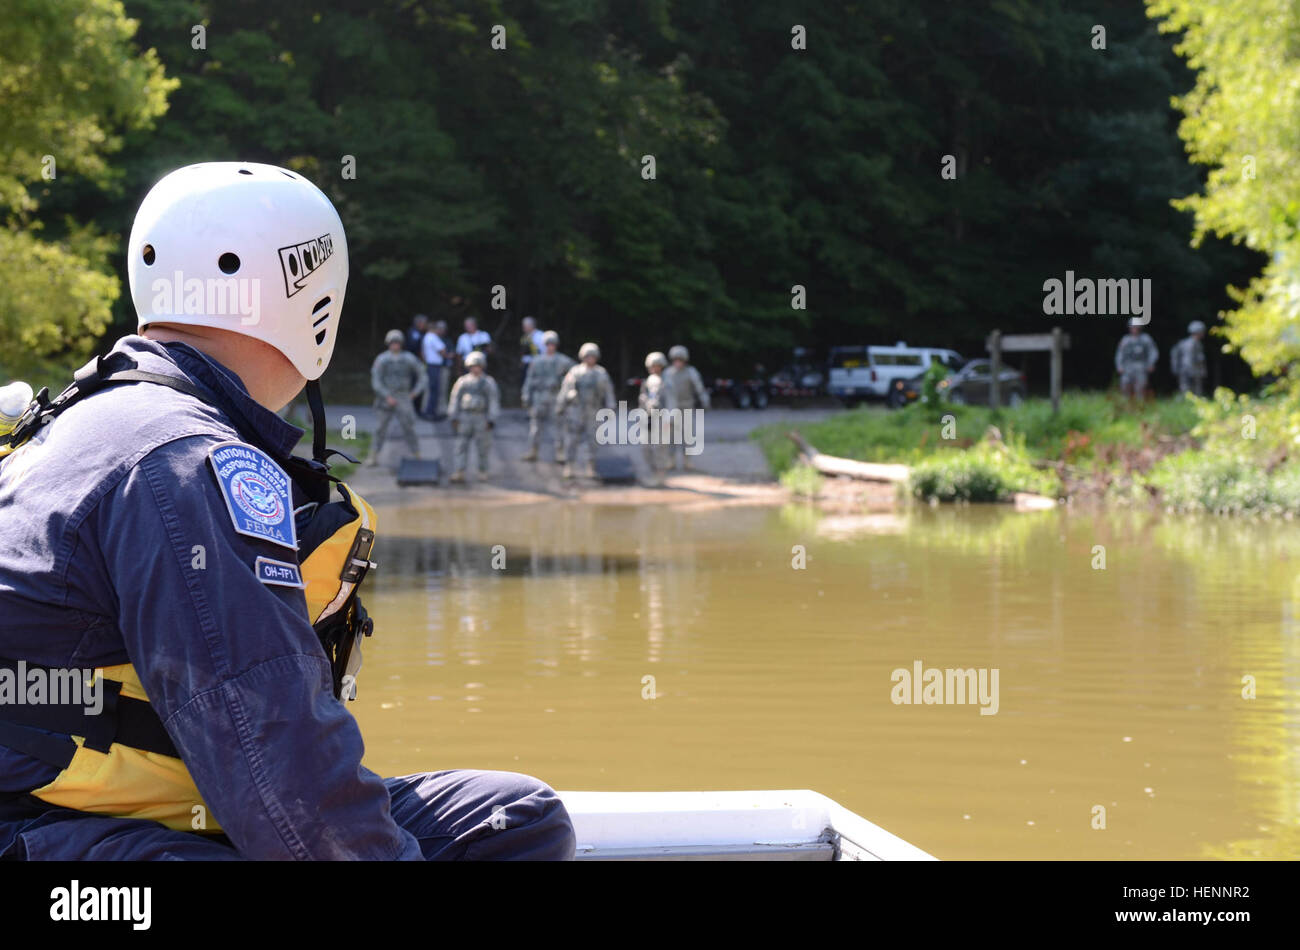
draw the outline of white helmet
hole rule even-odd
[[[662,368],[667,366],[667,361],[663,353],[659,351],[654,351],[646,356],[645,365],[648,370],[657,365]]]
[[[579,354],[579,359],[584,360],[589,355],[593,355],[598,361],[600,358],[600,350],[597,344],[593,342],[586,342],[580,347]]]
[[[1204,333],[1206,332],[1206,327],[1205,323],[1199,320],[1194,320],[1189,324],[1187,329],[1189,334]]]
[[[480,366],[486,366],[486,357],[482,351],[474,350],[469,353],[464,360],[467,367]]]
[[[675,360],[680,359],[689,363],[689,351],[684,345],[676,345],[671,347],[668,354],[670,359]]]
[[[554,344],[558,346],[560,339],[558,333],[553,330],[548,330],[543,333],[543,344]]]
[[[212,162],[187,166],[169,173],[150,189],[137,212],[127,248],[129,283],[140,329],[154,323],[215,327],[261,339],[282,353],[305,379],[316,380],[324,373],[333,354],[349,271],[346,239],[340,218],[324,192],[295,172],[274,166],[243,162]]]

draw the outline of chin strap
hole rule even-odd
[[[326,419],[320,387],[317,379],[306,382],[306,395],[312,418],[313,434],[313,442],[312,449],[313,457],[316,461],[325,462],[328,456],[328,451],[326,447]]]
[[[312,418],[313,441],[312,454],[314,460],[323,464],[328,464],[328,459],[332,456],[337,455],[354,464],[358,463],[357,459],[342,451],[326,448],[326,417],[320,387],[318,381],[313,380],[306,383],[305,392]]]

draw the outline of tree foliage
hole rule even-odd
[[[1148,0],[1149,15],[1159,19],[1161,31],[1181,34],[1176,50],[1197,73],[1194,87],[1175,101],[1185,116],[1178,129],[1193,160],[1210,167],[1204,188],[1176,203],[1195,214],[1195,240],[1212,233],[1269,255],[1262,272],[1232,294],[1239,307],[1227,315],[1226,336],[1258,373],[1275,372],[1300,357],[1300,334],[1295,325],[1300,312],[1300,171],[1295,160],[1300,141],[1300,12],[1291,0]]]
[[[147,188],[169,169],[192,161],[245,159],[292,166],[315,180],[336,202],[348,230],[352,267],[339,361],[362,366],[387,329],[420,310],[456,323],[467,314],[511,342],[525,313],[560,332],[567,350],[596,339],[616,376],[636,372],[646,351],[686,342],[706,369],[743,372],[791,347],[906,340],[980,354],[987,331],[1045,331],[1042,282],[1072,269],[1081,276],[1151,278],[1157,303],[1152,331],[1166,350],[1192,318],[1212,320],[1225,284],[1250,272],[1251,254],[1215,241],[1189,248],[1192,214],[1169,205],[1201,184],[1179,144],[1171,98],[1191,87],[1192,77],[1142,10],[1123,0],[1100,0],[1086,16],[1061,0],[845,0],[796,8],[782,0],[643,0],[313,0],[303,3],[227,0],[126,0],[140,36],[179,81],[166,122],[125,132],[118,188],[105,192],[60,187],[43,200],[43,218],[93,220],[105,232],[123,231]],[[1067,382],[1107,384],[1120,320],[1074,318]],[[117,332],[133,325],[128,300],[116,304]],[[497,286],[506,288],[506,311],[490,309]],[[1108,29],[1104,50],[1091,43],[1098,22]],[[806,291],[806,310],[791,307],[796,285]],[[940,175],[948,156],[957,178]]]
[[[120,293],[120,281],[108,270],[107,259],[116,242],[69,217],[41,218],[41,203],[60,187],[81,194],[84,185],[108,186],[116,179],[107,157],[122,146],[122,129],[145,128],[165,110],[165,97],[170,85],[154,52],[138,53],[131,44],[135,26],[117,0],[9,0],[0,23],[0,244],[0,364],[7,373],[41,373],[50,361],[75,361],[86,357],[110,322],[112,305]]]

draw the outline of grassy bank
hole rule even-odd
[[[1300,458],[1292,461],[1292,449],[1300,443],[1300,404],[1287,398],[1252,399],[1221,390],[1210,399],[1167,398],[1132,407],[1111,393],[1071,393],[1064,396],[1060,413],[1053,416],[1048,400],[1028,400],[1020,406],[993,411],[985,407],[913,405],[893,412],[873,407],[844,412],[799,430],[820,452],[863,461],[904,463],[914,467],[909,492],[920,498],[979,501],[1004,500],[1018,490],[1067,497],[1095,496],[1113,500],[1157,502],[1175,510],[1300,515]],[[816,483],[800,472],[796,449],[786,435],[789,425],[763,427],[753,434],[774,472],[792,489],[815,489]]]

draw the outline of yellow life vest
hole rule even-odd
[[[93,749],[85,736],[72,734],[71,756],[54,780],[29,794],[50,804],[97,814],[153,820],[177,830],[216,832],[221,830],[152,710],[147,708],[148,697],[132,664],[96,668],[95,675],[104,681],[100,688],[115,697],[120,722],[132,721],[134,728],[113,727],[113,712],[103,724],[116,735],[107,748]],[[316,518],[352,514],[302,559],[301,567],[309,613],[333,668],[336,694],[353,698],[360,661],[359,639],[373,630],[356,592],[369,567],[377,519],[372,507],[340,481],[341,500],[316,513]],[[27,707],[26,725],[59,726],[57,722],[42,724],[34,718],[52,707]],[[148,738],[136,738],[141,720],[158,728],[147,731]]]
[[[79,707],[53,705],[23,706],[0,704],[0,744],[32,755],[62,769],[53,780],[29,794],[52,805],[108,816],[154,820],[174,830],[220,833],[220,829],[152,707],[135,668],[130,663],[95,669],[107,707],[97,716],[87,717]],[[315,479],[318,497],[331,485],[340,497],[299,509],[299,559],[309,616],[332,667],[336,697],[355,697],[355,677],[360,665],[360,639],[373,633],[373,626],[358,597],[358,588],[370,568],[377,518],[373,508],[345,484],[323,473],[298,467],[297,474]],[[0,441],[0,460],[27,441],[53,405],[44,390],[33,403],[31,418],[12,438]],[[161,382],[145,374],[130,374],[123,381]]]

